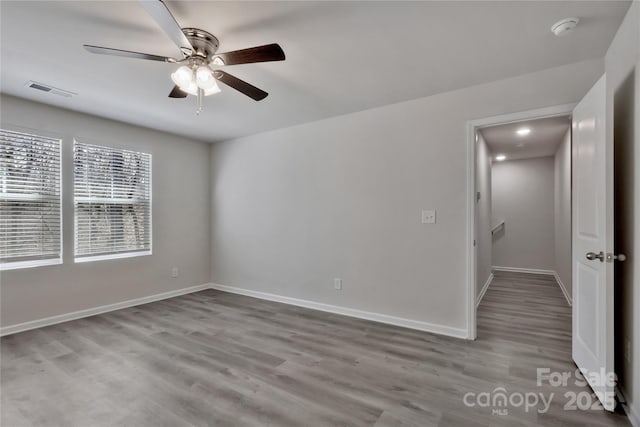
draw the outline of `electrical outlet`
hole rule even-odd
[[[432,224],[436,223],[436,211],[434,210],[423,210],[422,213],[422,223],[425,224]]]
[[[179,271],[178,267],[173,267],[171,271],[171,277],[176,278],[179,276]]]
[[[337,290],[341,290],[342,288],[342,279],[338,278],[335,278],[334,281],[334,289]]]

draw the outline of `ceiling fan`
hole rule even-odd
[[[267,97],[268,93],[218,68],[223,66],[274,61],[281,61],[285,59],[285,55],[281,47],[276,43],[223,53],[217,53],[219,42],[217,38],[208,32],[197,28],[181,28],[163,0],[139,0],[142,6],[165,32],[181,51],[182,57],[178,59],[150,54],[91,45],[82,45],[86,50],[92,53],[133,58],[179,64],[183,64],[170,76],[175,85],[169,94],[170,98],[184,98],[190,94],[198,97],[198,114],[202,109],[202,97],[220,92],[217,81],[221,82],[258,101]]]

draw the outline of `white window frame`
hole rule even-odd
[[[0,262],[0,271],[4,271],[31,268],[45,266],[59,265],[63,264],[64,238],[63,197],[63,172],[62,168],[63,162],[63,149],[64,139],[59,135],[34,129],[26,128],[9,124],[2,124],[1,128],[7,131],[40,137],[54,139],[59,141],[58,151],[59,159],[58,176],[59,198],[59,256],[51,258],[17,261]],[[25,195],[24,200],[33,200],[37,197],[26,197]]]
[[[153,186],[152,188],[153,180],[152,176],[153,172],[153,155],[150,153],[143,153],[129,148],[115,147],[104,143],[94,142],[90,142],[83,139],[74,138],[72,152],[72,164],[75,170],[75,150],[76,144],[91,145],[115,150],[132,151],[150,156],[149,157],[149,249],[106,254],[101,254],[85,256],[78,256],[76,252],[77,239],[78,237],[76,209],[76,202],[79,198],[82,201],[91,201],[91,197],[77,197],[75,194],[75,171],[73,174],[73,183],[74,227],[74,263],[80,263],[132,258],[136,257],[149,256],[153,254]],[[132,203],[133,199],[112,199],[122,201],[126,203]]]

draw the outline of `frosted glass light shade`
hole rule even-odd
[[[182,90],[188,94],[197,95],[197,90],[198,88],[193,70],[186,66],[180,66],[175,72],[171,74],[172,81]]]
[[[218,87],[216,79],[211,69],[206,66],[200,66],[196,71],[196,83],[199,88],[203,89],[205,96],[211,95],[220,92],[220,88]]]
[[[193,72],[190,67],[185,66],[181,66],[173,73],[171,75],[173,82],[181,88],[190,86],[191,83],[195,81]]]

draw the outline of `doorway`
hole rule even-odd
[[[623,236],[630,237],[634,230],[633,205],[627,198],[634,196],[633,187],[634,130],[636,115],[634,100],[637,90],[635,84],[636,71],[632,71],[613,94],[607,83],[607,76],[603,75],[573,109],[564,112],[572,115],[571,153],[572,171],[571,191],[572,219],[571,227],[572,265],[571,289],[567,294],[573,298],[571,336],[572,342],[571,359],[583,374],[582,378],[592,389],[591,398],[608,411],[616,410],[615,392],[620,389],[615,377],[616,372],[622,373],[623,385],[630,383],[632,369],[626,369],[625,364],[633,366],[633,344],[628,336],[636,334],[629,326],[628,312],[615,310],[614,301],[621,302],[633,287],[629,287],[630,269],[624,264],[633,248]],[[468,234],[469,252],[467,301],[469,339],[477,338],[477,314],[474,302],[478,289],[476,284],[478,272],[478,232],[476,181],[477,144],[483,128],[497,124],[513,123],[526,119],[526,113],[471,122],[468,126]],[[529,114],[537,118],[558,116],[561,106]],[[614,329],[614,318],[619,330]]]
[[[519,234],[527,233],[526,220],[524,226],[518,224],[519,219],[509,225],[505,214],[493,211],[492,166],[502,162],[507,165],[507,161],[527,163],[526,157],[549,157],[546,161],[540,162],[532,161],[528,163],[547,163],[542,168],[551,166],[551,172],[555,171],[555,155],[559,147],[559,140],[555,144],[546,144],[542,147],[524,139],[511,138],[513,147],[507,147],[509,138],[499,138],[492,148],[487,143],[484,133],[493,128],[497,134],[508,135],[523,129],[530,129],[526,136],[531,135],[531,124],[537,121],[547,121],[551,123],[563,123],[564,131],[555,130],[561,134],[559,138],[565,137],[570,127],[569,120],[574,104],[568,104],[489,118],[470,122],[468,126],[468,192],[468,216],[469,242],[468,321],[469,339],[477,339],[477,307],[496,274],[493,267],[502,267],[501,271],[509,271],[510,266],[514,272],[543,273],[554,275],[555,269],[539,267],[550,264],[531,263],[526,258],[527,254],[526,245],[513,253],[509,249],[512,244],[518,245]],[[553,187],[551,201],[546,203],[546,213],[551,208],[552,215],[549,219],[553,224],[545,239],[537,239],[541,245],[550,245],[555,252],[555,186]],[[511,259],[506,266],[495,264],[493,258],[494,237],[499,240],[500,259]],[[513,186],[507,179],[507,184],[500,190],[506,201],[510,200],[509,191],[513,191]],[[519,178],[526,184],[527,174],[536,169],[535,165],[527,172],[521,173]],[[548,256],[539,249],[535,250],[544,258]],[[517,257],[525,260],[518,265]],[[540,196],[548,199],[549,192]],[[570,246],[571,238],[569,233],[568,242],[564,242]],[[527,196],[525,187],[523,195],[526,201]],[[567,269],[571,271],[570,260]],[[506,173],[510,168],[502,168]],[[568,162],[571,157],[569,149]],[[570,178],[570,162],[568,174]]]
[[[477,305],[489,286],[491,277],[503,273],[551,275],[556,281],[570,306],[571,299],[571,116],[562,115],[483,127],[477,130],[476,206],[477,276]]]
[[[476,249],[476,315],[478,319],[478,334],[480,338],[503,339],[518,343],[546,343],[550,349],[571,352],[572,330],[571,294],[572,273],[571,230],[571,118],[568,114],[482,127],[477,130],[476,155]]]

